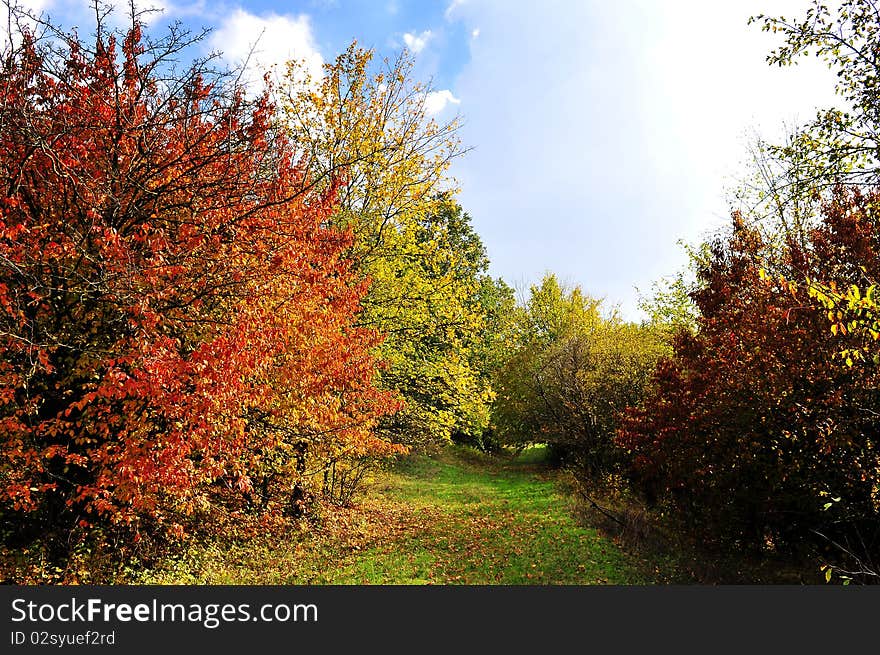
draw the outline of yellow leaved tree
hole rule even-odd
[[[374,62],[373,53],[353,44],[332,63],[326,65],[323,79],[310,80],[303,64],[291,61],[278,88],[284,125],[297,145],[310,179],[329,182],[335,171],[342,171],[338,208],[330,220],[354,233],[354,244],[349,255],[358,273],[370,279],[370,289],[364,301],[361,322],[387,335],[378,352],[388,365],[381,373],[383,387],[398,392],[406,407],[381,425],[399,442],[412,443],[449,439],[456,432],[478,433],[486,427],[491,390],[474,361],[479,339],[485,339],[486,299],[498,295],[484,292],[493,283],[486,274],[489,261],[468,217],[454,200],[456,188],[448,173],[451,160],[463,153],[456,120],[436,122],[427,110],[431,86],[412,81],[413,59],[405,50],[395,61]]]

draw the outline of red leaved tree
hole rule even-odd
[[[673,357],[660,363],[655,375],[655,389],[641,408],[631,411],[616,441],[633,455],[633,479],[648,497],[671,508],[702,541],[726,547],[796,551],[811,543],[820,549],[828,544],[817,533],[838,539],[874,532],[879,458],[876,428],[877,394],[880,382],[876,368],[855,371],[832,360],[833,353],[847,347],[847,336],[830,332],[825,312],[813,303],[804,284],[794,285],[764,270],[769,260],[789,272],[825,271],[841,281],[865,265],[876,268],[880,260],[852,240],[860,235],[856,213],[841,208],[852,200],[842,197],[828,206],[806,253],[789,244],[782,254],[769,248],[757,233],[736,216],[732,232],[712,245],[710,258],[698,273],[698,288],[692,295],[701,312],[696,333],[679,335]],[[834,498],[845,500],[846,512],[827,511]]]
[[[108,33],[100,17],[93,45],[44,23],[39,32],[24,30],[16,46],[3,53],[0,86],[0,509],[6,538],[29,539],[38,533],[63,551],[72,530],[112,525],[132,536],[144,521],[178,531],[175,516],[205,507],[218,490],[240,495],[268,510],[281,510],[303,472],[306,453],[386,453],[393,449],[370,435],[374,420],[394,407],[394,400],[374,387],[376,333],[352,326],[366,285],[355,281],[344,258],[352,236],[326,227],[332,197],[313,193],[291,154],[293,148],[272,123],[275,112],[265,96],[253,99],[202,59],[182,68],[174,59],[195,40],[173,27],[162,40],[146,39],[136,18],[127,34]]]

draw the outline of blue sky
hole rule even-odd
[[[745,21],[754,13],[801,15],[807,0],[742,0],[734,2],[607,0],[550,0],[540,3],[511,0],[313,0],[218,2],[178,0],[138,0],[138,5],[162,8],[151,21],[157,30],[170,19],[215,30],[208,43],[233,62],[257,43],[259,65],[303,57],[316,69],[356,39],[363,45],[392,56],[405,45],[416,53],[418,78],[431,80],[438,93],[433,104],[442,119],[459,113],[464,122],[460,137],[472,150],[452,169],[461,187],[460,199],[487,246],[494,274],[523,289],[549,271],[620,308],[626,318],[638,318],[636,287],[647,291],[654,279],[673,274],[686,263],[678,239],[693,242],[724,223],[729,212],[729,192],[742,172],[750,133],[778,139],[785,125],[809,120],[817,108],[834,102],[832,76],[815,61],[786,69],[768,68],[763,59],[776,41]],[[86,24],[83,0],[25,0],[63,24]]]

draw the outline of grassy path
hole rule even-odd
[[[257,545],[251,543],[221,548],[204,548],[192,552],[170,570],[151,576],[150,582],[190,582],[286,584],[626,584],[651,582],[629,556],[593,529],[579,525],[573,516],[571,502],[544,468],[525,457],[512,461],[500,461],[452,448],[434,457],[417,456],[404,459],[391,471],[379,475],[366,498],[354,508],[331,514],[292,545],[290,541]]]

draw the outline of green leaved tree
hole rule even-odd
[[[355,269],[370,282],[360,322],[387,335],[378,352],[388,365],[381,373],[383,387],[396,391],[405,402],[404,409],[382,423],[381,429],[401,443],[445,442],[456,432],[479,434],[488,424],[488,407],[492,394],[481,368],[484,364],[488,290],[486,252],[469,219],[455,201],[455,187],[447,172],[451,160],[462,153],[455,120],[439,123],[430,116],[426,103],[431,87],[412,81],[413,58],[405,52],[395,61],[374,62],[372,52],[353,45],[326,68],[322,80],[308,80],[303,66],[292,61],[278,90],[286,126],[302,153],[302,160],[315,180],[326,179],[328,172],[341,168],[345,173],[333,222],[354,232],[355,240],[349,256]]]

